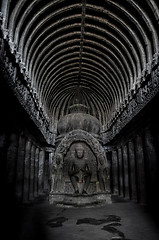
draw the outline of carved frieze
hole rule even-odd
[[[95,139],[92,135],[85,131],[81,130],[77,129],[79,130],[76,130],[72,131],[65,136],[57,148],[57,152],[59,152],[63,154],[66,154],[67,150],[72,143],[73,142],[79,141],[83,141],[87,143],[91,148],[94,153],[97,157],[98,159],[101,155],[105,156],[105,152],[103,148],[99,143],[97,139]]]
[[[2,37],[0,40],[0,58],[3,63],[2,65],[1,63],[1,70],[3,73],[4,78],[7,80],[8,84],[11,88],[19,101],[28,114],[30,118],[36,125],[43,135],[47,142],[53,144],[53,135],[49,128],[49,124],[48,121],[47,116],[42,107],[38,106],[37,101],[38,97],[36,93],[31,89],[30,79],[26,78],[18,71],[19,67],[16,63],[19,62],[16,60],[17,53],[15,57],[15,62],[12,62],[7,49],[5,49],[5,44],[7,47],[7,41],[4,45],[4,40]],[[6,33],[5,40],[7,38],[7,34]],[[13,51],[12,54],[14,55]]]
[[[148,77],[147,81],[144,82],[137,91],[132,98],[128,103],[123,110],[118,116],[118,118],[114,121],[112,125],[106,127],[108,128],[101,133],[104,144],[108,143],[109,142],[121,131],[123,127],[125,127],[127,123],[143,109],[146,105],[159,91],[159,65],[157,66],[156,66]]]

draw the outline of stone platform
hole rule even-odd
[[[103,204],[111,204],[112,202],[111,198],[111,194],[107,193],[102,193],[84,194],[70,194],[54,193],[50,193],[49,198],[49,203],[52,204],[56,204],[54,205],[69,207],[77,207],[95,206]]]

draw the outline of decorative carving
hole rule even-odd
[[[55,160],[54,158],[54,163],[52,169],[52,183],[51,190],[55,192],[58,192],[63,190],[62,187],[64,186],[63,183],[64,179],[63,174],[63,155],[59,153],[56,156]]]
[[[108,191],[109,187],[109,178],[108,169],[106,165],[102,155],[101,155],[98,160],[98,168],[97,172],[99,181],[99,185],[102,192],[104,192]]]
[[[156,66],[156,68],[152,70],[151,75],[150,73],[149,77],[135,93],[133,98],[129,100],[129,103],[125,108],[118,116],[116,120],[111,124],[107,126],[103,127],[104,131],[103,130],[102,135],[103,143],[106,144],[112,140],[115,136],[115,135],[119,133],[126,124],[144,108],[147,104],[159,91],[159,66]],[[156,62],[156,56],[155,58],[154,62],[155,60]]]
[[[49,128],[49,124],[47,115],[42,108],[39,107],[35,98],[37,99],[38,97],[36,92],[36,97],[33,92],[32,94],[31,83],[30,85],[31,82],[26,73],[26,78],[24,72],[24,77],[23,82],[21,81],[22,77],[21,73],[20,73],[18,64],[20,64],[21,59],[20,61],[21,56],[18,52],[12,51],[12,53],[15,58],[15,62],[13,62],[13,59],[11,60],[8,55],[8,51],[6,51],[5,46],[7,46],[7,40],[8,42],[8,46],[12,47],[14,44],[7,39],[8,33],[8,31],[3,29],[3,38],[5,39],[0,39],[0,53],[1,53],[0,57],[4,65],[1,64],[1,70],[3,73],[4,77],[13,91],[15,95],[21,104],[28,114],[30,118],[36,125],[48,143],[54,144],[54,139],[53,134],[50,130]],[[5,40],[5,45],[4,43]]]
[[[63,157],[63,169],[60,170],[64,171],[63,176],[65,179],[65,185],[67,185],[67,189],[72,189],[69,187],[69,182],[71,183],[76,194],[83,194],[92,193],[94,190],[97,194],[97,191],[105,192],[109,190],[109,182],[108,165],[104,149],[96,139],[92,135],[87,132],[78,129],[70,132],[66,135],[58,146],[55,153],[54,158],[53,165],[56,170],[56,160],[58,155],[61,154]],[[64,185],[61,188],[60,192],[68,193]],[[53,193],[57,189],[52,188]]]
[[[104,157],[105,155],[105,153],[103,147],[99,144],[98,140],[93,137],[92,135],[87,132],[83,130],[78,130],[80,129],[72,131],[65,136],[62,140],[60,144],[58,146],[56,151],[59,152],[63,153],[61,154],[66,154],[67,150],[73,142],[83,141],[90,146],[91,149],[97,158],[97,160],[99,156],[100,157],[101,153]],[[106,157],[105,158],[106,160]]]

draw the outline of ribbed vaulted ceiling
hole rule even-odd
[[[40,102],[47,112],[50,117],[54,120],[67,113],[69,102],[76,90],[77,86],[80,86],[82,95],[90,108],[90,113],[98,118],[104,125],[111,119],[115,111],[118,111],[122,103],[141,80],[142,75],[152,60],[153,56],[158,50],[158,38],[159,2],[152,0],[90,0],[20,0],[11,0],[8,6],[8,13],[4,24],[4,28],[8,29],[10,40],[15,47],[16,54],[19,54],[22,63],[25,67],[26,73],[31,80],[32,88],[36,91],[39,96]],[[5,0],[2,5],[3,10],[9,1]]]

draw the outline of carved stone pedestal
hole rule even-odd
[[[50,204],[54,204],[58,206],[67,207],[85,207],[89,206],[91,207],[99,205],[110,204],[112,203],[111,196],[111,194],[107,193],[102,193],[84,194],[71,194],[53,193],[51,192],[49,196],[49,200]]]

